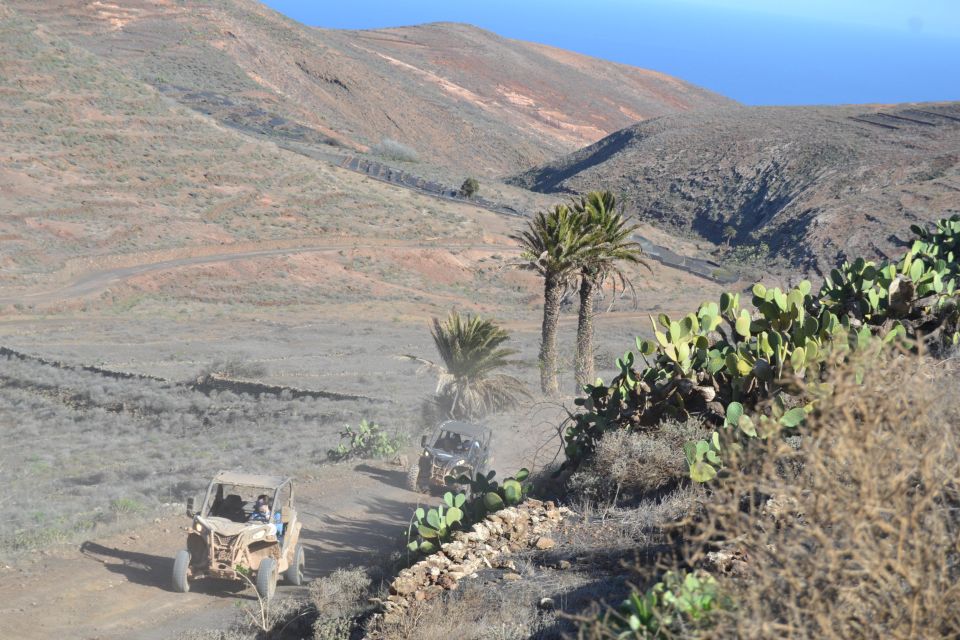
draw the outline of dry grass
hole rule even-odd
[[[272,600],[262,611],[257,604],[242,607],[237,620],[226,629],[195,629],[182,632],[174,636],[177,640],[280,640],[303,637],[302,625],[298,624],[303,619],[300,603],[292,599],[277,599]]]
[[[536,604],[515,589],[490,588],[488,584],[486,588],[472,588],[468,586],[462,591],[451,592],[433,601],[414,603],[400,619],[388,624],[378,620],[374,628],[369,630],[374,636],[394,640],[448,640],[453,637],[462,640],[546,640],[557,637],[554,632],[556,617],[555,612],[538,610]]]
[[[835,375],[833,392],[808,421],[798,447],[775,440],[750,448],[704,504],[689,560],[695,564],[719,540],[743,557],[726,583],[737,607],[719,615],[710,636],[747,638],[908,638],[957,637],[960,632],[960,602],[958,536],[960,532],[960,441],[960,402],[955,367],[897,358],[868,370],[864,385],[857,385],[849,368]]]
[[[375,153],[388,159],[409,162],[417,162],[419,159],[417,152],[409,146],[395,140],[388,138],[383,138],[381,142],[373,146],[371,150]]]
[[[70,542],[138,523],[160,511],[182,512],[183,501],[201,491],[210,475],[220,468],[282,469],[294,475],[321,463],[328,448],[336,445],[340,428],[360,414],[385,423],[397,420],[404,411],[393,406],[350,401],[336,402],[310,398],[291,399],[264,394],[258,397],[226,391],[200,392],[179,384],[146,379],[116,379],[77,368],[60,368],[39,362],[0,357],[0,426],[8,445],[0,448],[0,479],[10,495],[3,506],[22,515],[0,533],[0,552],[25,554],[52,544]],[[296,456],[291,457],[289,442],[302,442]]]
[[[227,629],[219,630],[191,630],[183,632],[175,636],[176,640],[257,640],[258,633],[256,629],[249,629],[242,625],[235,625]]]

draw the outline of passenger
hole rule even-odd
[[[434,445],[435,448],[441,450],[446,450],[449,444],[451,436],[448,432],[444,431],[437,439]]]
[[[462,445],[462,439],[459,434],[447,432],[442,440],[442,445],[438,440],[438,448],[444,451],[459,451]]]

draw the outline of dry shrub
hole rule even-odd
[[[257,640],[259,632],[255,629],[243,627],[236,625],[235,626],[225,630],[214,629],[190,630],[182,632],[172,637],[178,640]]]
[[[685,424],[666,419],[656,431],[643,433],[624,430],[616,430],[606,433],[598,443],[594,456],[570,477],[569,486],[571,491],[591,499],[604,502],[614,500],[621,504],[632,504],[653,493],[685,481],[688,477],[688,469],[683,450],[683,443],[704,437],[705,431],[701,422],[689,419]]]
[[[310,602],[317,612],[317,616],[313,626],[313,636],[315,640],[349,640],[353,626],[353,619],[364,609],[371,587],[371,580],[364,568],[336,569],[328,576],[313,580],[309,587]]]
[[[337,616],[353,614],[365,601],[371,586],[371,581],[364,569],[360,568],[342,569],[337,569],[327,576],[313,580],[309,586],[309,594],[311,603],[323,614]]]
[[[269,640],[296,636],[296,623],[302,616],[301,606],[298,601],[291,599],[282,599],[276,598],[262,608],[260,603],[241,606],[237,602],[239,609],[237,619],[225,629],[194,629],[181,632],[174,636],[178,640]]]
[[[371,637],[395,640],[448,640],[453,637],[459,640],[546,640],[557,637],[552,630],[556,617],[554,613],[538,611],[535,603],[524,597],[518,597],[515,589],[506,590],[486,584],[486,588],[466,588],[462,591],[450,592],[439,598],[424,602],[414,602],[399,619],[386,623],[381,619],[377,620],[369,631]]]
[[[409,146],[395,140],[388,138],[383,138],[381,142],[373,146],[371,150],[375,153],[389,159],[410,162],[417,162],[419,158],[417,152]]]
[[[258,380],[268,375],[269,371],[266,365],[261,362],[253,361],[237,357],[223,360],[217,360],[202,368],[196,377],[199,381],[213,377],[222,377],[240,380]]]
[[[960,453],[960,400],[959,377],[942,363],[929,364],[912,357],[898,357],[867,367],[864,384],[857,385],[853,371],[864,364],[839,369],[833,380],[834,393],[825,399],[792,445],[777,438],[749,447],[704,503],[690,560],[695,564],[721,539],[725,550],[735,553],[726,585],[737,604],[735,610],[720,613],[710,634],[719,637],[766,638],[908,638],[957,637],[960,633],[960,603],[958,539],[960,532]]]

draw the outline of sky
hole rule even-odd
[[[507,37],[543,43],[610,60],[664,72],[751,105],[870,103],[960,100],[960,0],[474,0],[351,0],[347,2],[308,0],[265,0],[267,5],[307,25],[329,28],[368,29],[442,21],[470,23]]]

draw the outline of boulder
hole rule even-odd
[[[552,538],[541,536],[536,540],[535,544],[535,548],[539,550],[548,550],[553,548],[556,546],[556,542]]]

